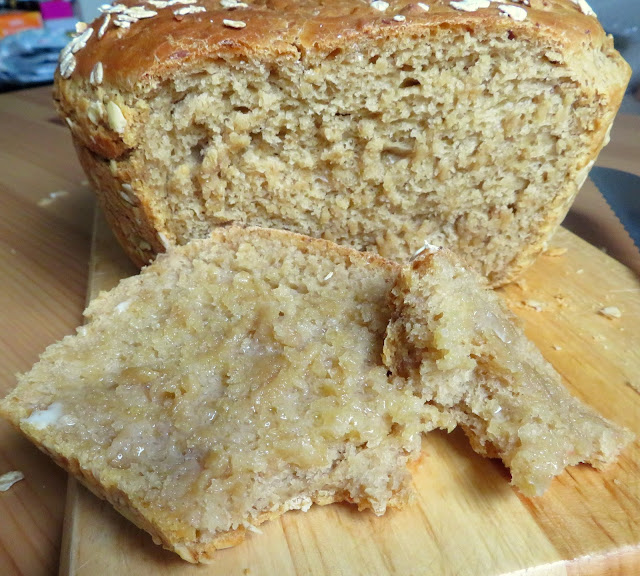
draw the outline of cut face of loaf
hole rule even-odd
[[[495,285],[510,281],[532,262],[569,208],[606,138],[631,73],[594,17],[570,0],[554,0],[510,7],[525,19],[508,17],[498,4],[466,11],[445,0],[429,2],[429,9],[395,0],[383,11],[360,0],[256,2],[231,12],[215,0],[198,2],[204,12],[175,19],[174,7],[158,8],[155,16],[132,23],[128,29],[114,26],[115,13],[100,36],[106,16],[96,21],[85,45],[72,55],[74,69],[56,77],[55,96],[59,112],[69,123],[78,154],[117,236],[133,260],[140,266],[171,245],[206,237],[215,227],[231,223],[293,230],[403,261],[426,241],[451,248]],[[230,19],[246,27],[224,24]]]
[[[514,470],[514,482],[529,494],[543,488],[565,465],[583,460],[598,464],[614,457],[625,440],[624,433],[567,395],[558,378],[475,276],[456,267],[444,251],[422,256],[411,269],[334,244],[281,231],[229,228],[169,252],[149,267],[93,301],[87,310],[87,324],[75,334],[51,346],[0,406],[2,412],[37,445],[128,518],[152,534],[154,540],[193,563],[210,561],[215,550],[240,543],[246,531],[289,510],[345,500],[381,515],[389,505],[401,506],[409,495],[407,462],[419,455],[421,433],[462,424],[480,453],[500,456]],[[579,438],[559,420],[555,400],[561,399],[565,418],[584,433]]]

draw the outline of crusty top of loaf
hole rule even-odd
[[[197,0],[193,4],[179,3],[161,8],[144,0],[123,0],[121,4],[126,7],[141,6],[158,14],[134,22],[127,28],[114,25],[117,14],[112,14],[103,34],[98,33],[107,16],[102,16],[92,23],[93,32],[85,45],[75,53],[75,68],[68,78],[72,81],[88,79],[94,66],[101,62],[105,83],[131,90],[140,83],[153,85],[155,80],[160,80],[203,60],[214,60],[219,56],[236,56],[266,60],[289,55],[296,56],[310,50],[329,53],[362,37],[382,40],[396,36],[424,36],[431,27],[452,26],[466,28],[470,31],[492,30],[501,33],[551,40],[570,52],[588,47],[600,49],[605,42],[612,44],[584,0],[521,0],[503,3],[492,1],[488,7],[479,7],[488,0],[463,0],[457,3],[446,0],[427,0],[423,3],[392,0],[384,11],[374,8],[385,4],[360,0],[243,0],[240,8],[225,8],[229,1]],[[201,6],[206,10],[180,15],[181,9]],[[504,6],[515,11],[516,19],[506,14]],[[526,17],[519,21],[522,11],[526,11]]]

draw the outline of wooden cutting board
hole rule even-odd
[[[262,526],[262,534],[250,534],[239,547],[221,551],[211,566],[192,566],[152,543],[150,538],[74,481],[70,480],[60,573],[91,576],[99,574],[172,575],[378,575],[493,575],[538,574],[623,575],[640,574],[640,442],[627,447],[620,460],[602,473],[585,466],[574,467],[557,478],[543,498],[526,499],[509,486],[509,474],[499,462],[484,459],[473,453],[462,434],[435,433],[428,435],[423,442],[424,456],[414,478],[416,501],[409,509],[389,512],[381,519],[348,505],[314,506],[306,513],[295,511]],[[640,282],[628,269],[562,228],[552,243],[553,250],[541,257],[519,285],[510,286],[501,292],[524,324],[527,332],[562,375],[571,391],[606,416],[640,434]],[[135,273],[98,213],[93,244],[89,297],[113,286],[122,277]],[[621,318],[607,318],[597,312],[608,305],[620,309]]]

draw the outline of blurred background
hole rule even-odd
[[[623,103],[620,112],[629,114],[634,113],[640,115],[640,0],[591,0],[590,4],[596,13],[604,29],[614,37],[615,45],[632,68],[632,77]]]
[[[90,22],[99,15],[98,7],[108,0],[0,0],[0,92],[51,83],[59,52],[68,41],[77,21]],[[614,36],[617,48],[631,65],[634,72],[621,112],[640,114],[640,0],[589,0],[592,7],[597,14],[605,30]]]

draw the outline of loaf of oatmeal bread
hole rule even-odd
[[[547,485],[549,476],[580,460],[597,463],[614,457],[625,440],[625,433],[568,397],[556,375],[484,288],[472,276],[458,271],[444,251],[421,259],[410,270],[374,255],[283,231],[229,228],[169,251],[144,270],[93,301],[86,312],[87,325],[49,349],[0,406],[0,411],[45,452],[163,545],[191,562],[210,562],[215,550],[239,543],[248,530],[291,509],[307,509],[310,505],[346,501],[379,514],[408,500],[410,476],[406,464],[419,455],[421,434],[437,427],[451,430],[460,422],[483,453],[500,456],[517,471],[513,480],[528,493]],[[564,423],[575,423],[584,434],[578,438]],[[413,333],[421,332],[430,343],[418,343]],[[553,404],[559,398],[564,412]]]
[[[482,0],[369,1],[365,0],[245,0],[128,0],[110,7],[63,51],[55,83],[56,107],[69,126],[82,164],[121,244],[139,266],[170,246],[205,237],[216,227],[233,224],[289,229],[402,261],[426,241],[453,249],[495,285],[509,282],[533,261],[566,213],[607,136],[631,73],[584,0],[531,0],[499,3]]]

